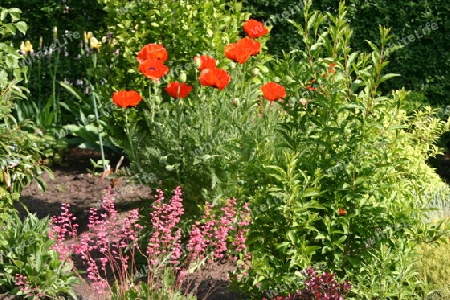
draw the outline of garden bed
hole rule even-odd
[[[89,159],[97,160],[101,158],[97,152],[90,150],[76,148],[69,150],[62,164],[51,166],[54,174],[54,181],[47,175],[44,177],[48,186],[45,193],[41,191],[35,183],[27,187],[21,194],[21,200],[31,213],[35,213],[40,218],[57,215],[60,213],[61,204],[68,202],[71,206],[71,210],[78,220],[80,225],[88,224],[89,211],[90,207],[99,207],[104,190],[111,186],[110,180],[88,171],[92,166]],[[192,288],[197,287],[197,299],[237,299],[237,293],[228,291],[229,282],[228,273],[235,268],[230,261],[223,261],[208,266],[203,270],[196,273],[189,280]],[[117,196],[116,207],[120,214],[125,215],[130,210],[146,202],[151,203],[152,190],[148,187],[140,185],[128,184],[121,182],[115,186],[114,190]],[[85,283],[74,288],[80,299],[99,299],[97,295],[93,296],[93,290]],[[111,160],[114,166],[120,158],[113,156]],[[25,215],[24,209],[19,206],[20,211]],[[79,233],[88,229],[81,227]]]

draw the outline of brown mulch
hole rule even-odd
[[[100,207],[103,191],[111,186],[111,179],[101,178],[101,174],[94,174],[87,169],[93,169],[89,159],[100,160],[99,153],[86,149],[74,148],[67,152],[62,164],[51,166],[54,177],[53,181],[46,173],[44,177],[47,184],[45,193],[34,183],[26,188],[21,195],[21,202],[26,206],[30,213],[34,213],[41,218],[49,216],[59,215],[61,203],[69,203],[71,212],[77,217],[79,224],[87,224],[90,207]],[[229,285],[228,272],[234,270],[234,266],[231,262],[210,264],[203,270],[196,273],[191,279],[197,287],[197,298],[213,300],[233,300],[238,299],[238,294],[228,290]],[[152,201],[152,191],[149,187],[123,182],[113,187],[116,195],[116,209],[122,214],[126,214],[130,209],[144,205],[150,205]],[[74,288],[79,299],[99,299],[97,295],[93,295],[89,285],[85,283]],[[111,160],[111,165],[115,167],[120,158],[119,156],[106,157]],[[24,217],[26,213],[22,206],[17,207]],[[86,226],[80,226],[79,231],[87,230]]]

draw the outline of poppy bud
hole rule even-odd
[[[272,80],[275,82],[280,82],[280,78],[278,77],[276,77]]]
[[[54,26],[53,29],[53,39],[56,40],[57,38],[57,26]]]
[[[259,74],[259,69],[257,68],[253,68],[251,72],[253,77],[257,77]]]
[[[196,56],[194,59],[194,63],[196,68],[198,69],[199,68],[201,64],[201,60],[199,56]]]
[[[234,61],[230,61],[229,65],[230,69],[235,69],[236,67],[236,63]]]
[[[232,105],[236,107],[238,107],[240,105],[240,101],[239,98],[234,98],[232,101]]]
[[[181,71],[180,74],[179,79],[181,83],[185,83],[187,79],[187,76],[185,72],[183,71]]]

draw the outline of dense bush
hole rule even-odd
[[[39,181],[43,187],[43,183],[40,176],[44,168],[39,165],[40,158],[40,154],[39,150],[33,142],[33,136],[22,129],[11,114],[14,104],[21,101],[26,101],[26,95],[27,90],[23,86],[26,74],[27,68],[19,66],[20,56],[15,49],[6,43],[0,42],[0,201],[4,204],[11,205],[13,201],[18,199],[20,193],[25,186],[35,179]],[[6,39],[10,36],[19,32],[25,33],[27,29],[27,24],[20,20],[20,10],[14,8],[10,9],[0,8],[0,41]]]
[[[170,189],[180,184],[185,192],[188,210],[194,204],[223,195],[235,196],[241,166],[237,163],[245,150],[249,155],[254,142],[243,136],[244,131],[249,138],[267,130],[259,126],[263,121],[258,116],[258,87],[264,76],[251,73],[252,66],[263,65],[268,58],[261,54],[258,59],[243,65],[232,62],[224,56],[224,49],[226,45],[237,41],[246,15],[240,12],[238,3],[228,11],[224,1],[215,0],[206,2],[195,1],[190,3],[190,9],[186,9],[178,2],[168,2],[161,6],[141,2],[120,6],[117,1],[106,1],[112,23],[118,21],[119,25],[113,29],[119,55],[107,66],[110,80],[102,89],[111,88],[104,93],[104,120],[108,125],[105,129],[117,144],[126,152],[132,163],[131,168],[138,179],[155,187]],[[169,58],[163,63],[169,70],[167,75],[157,80],[150,80],[138,71],[137,53],[148,44],[164,45]],[[210,55],[217,63],[217,67],[226,70],[232,78],[229,85],[222,91],[190,83],[197,82],[200,72],[193,60],[197,53]],[[111,102],[113,90],[136,89],[144,99],[136,108],[120,109]],[[171,81],[184,81],[193,87],[192,93],[184,99],[174,99],[164,90]],[[264,52],[265,37],[261,40],[261,52]],[[147,15],[154,16],[154,20],[148,20]],[[102,50],[100,56],[109,54]]]
[[[249,244],[253,259],[252,266],[245,288],[257,294],[283,284],[289,286],[289,290],[296,288],[295,274],[307,266],[318,264],[335,273],[341,278],[346,277],[355,288],[351,290],[359,299],[386,298],[410,298],[420,294],[420,285],[412,270],[417,254],[417,246],[424,237],[436,234],[430,226],[423,224],[424,213],[437,187],[443,185],[440,179],[426,163],[429,156],[437,153],[436,141],[442,133],[449,130],[450,122],[444,122],[434,117],[434,112],[430,108],[419,111],[410,117],[400,106],[406,95],[404,89],[385,95],[380,90],[380,84],[397,75],[384,72],[391,50],[387,47],[390,31],[380,27],[380,43],[369,43],[372,52],[353,52],[348,46],[353,33],[345,16],[345,8],[341,5],[338,15],[310,10],[309,4],[304,11],[304,22],[294,24],[305,45],[304,49],[295,50],[280,63],[276,73],[287,75],[282,81],[292,97],[287,101],[280,103],[287,116],[279,121],[286,161],[266,165],[266,172],[270,180],[264,178],[254,183],[259,189],[251,198],[251,207],[255,212],[250,231]]]
[[[419,273],[419,277],[427,286],[430,291],[431,295],[434,295],[436,299],[444,299],[450,297],[450,280],[449,282],[450,274],[450,267],[448,263],[449,259],[448,255],[450,252],[448,239],[437,245],[431,245],[427,243],[421,244],[419,250],[421,257],[417,265],[417,272]]]
[[[372,50],[366,40],[377,41],[378,31],[378,26],[391,27],[394,37],[389,43],[393,45],[404,45],[404,48],[394,53],[389,59],[391,63],[386,70],[401,73],[401,77],[395,78],[386,83],[382,89],[386,91],[403,87],[410,90],[423,91],[428,99],[433,103],[445,103],[448,99],[447,91],[449,90],[449,54],[447,50],[450,45],[450,41],[446,34],[450,29],[450,25],[446,18],[450,11],[448,6],[441,0],[402,3],[385,0],[377,1],[369,1],[351,0],[346,2],[348,9],[348,22],[355,31],[350,44],[351,48],[363,51]],[[296,36],[294,27],[290,25],[287,19],[297,21],[301,19],[301,13],[297,12],[296,6],[303,6],[301,1],[294,3],[288,0],[267,1],[253,0],[243,0],[244,10],[250,12],[256,18],[267,21],[274,25],[271,41],[268,45],[271,52],[280,55],[282,52],[304,47],[303,41]],[[313,2],[313,7],[322,11],[336,12],[338,8],[338,1],[321,0]]]

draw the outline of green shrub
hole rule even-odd
[[[238,183],[248,179],[243,175],[247,170],[243,171],[249,164],[239,164],[253,159],[253,146],[264,147],[260,142],[269,142],[273,126],[267,125],[273,113],[267,114],[267,118],[258,118],[260,97],[259,87],[262,81],[267,79],[267,68],[263,65],[271,58],[262,53],[257,59],[252,58],[244,65],[231,63],[224,55],[224,46],[237,41],[246,14],[240,13],[240,5],[219,0],[203,2],[195,1],[183,4],[176,1],[165,2],[161,7],[154,3],[140,2],[119,6],[120,1],[105,1],[111,19],[109,24],[118,24],[114,29],[114,37],[119,54],[111,63],[110,78],[103,88],[110,88],[104,96],[103,105],[105,128],[114,141],[126,152],[131,161],[131,170],[138,180],[168,190],[180,184],[185,192],[188,211],[195,208],[196,204],[202,204],[205,200],[218,199],[222,196],[237,196]],[[192,93],[185,99],[172,99],[164,90],[166,82],[179,81],[181,70],[186,74],[188,84],[198,80],[199,72],[192,60],[199,53],[206,53],[216,59],[219,67],[227,70],[232,79],[226,89],[220,91],[194,84]],[[162,80],[153,83],[137,72],[138,66],[136,55],[147,43],[161,43],[167,50],[169,59],[166,63],[170,71]],[[112,107],[111,96],[114,90],[132,88],[140,92],[144,99],[136,108],[123,109]],[[99,55],[99,62],[111,54],[103,47]],[[263,52],[267,37],[259,39]],[[259,76],[251,74],[254,67],[260,68]]]
[[[379,88],[386,92],[404,87],[409,90],[423,92],[431,104],[445,104],[448,100],[449,80],[448,82],[449,56],[448,49],[450,45],[446,34],[450,29],[449,24],[445,18],[449,13],[449,7],[441,4],[442,0],[437,0],[405,3],[386,0],[371,1],[347,0],[347,18],[355,32],[351,38],[350,48],[369,52],[371,49],[366,41],[369,40],[373,41],[378,39],[378,24],[392,29],[393,39],[388,43],[405,46],[398,51],[389,55],[390,64],[386,69],[391,72],[401,73],[400,77],[394,78]],[[304,45],[302,39],[297,36],[295,30],[289,23],[288,18],[297,22],[302,19],[302,13],[296,8],[303,7],[302,1],[278,0],[243,0],[243,10],[249,12],[257,19],[267,21],[274,25],[271,40],[268,44],[269,51],[281,58],[284,52],[288,52],[296,49],[303,49]],[[312,4],[313,8],[335,14],[338,10],[339,2],[334,0],[315,0]]]
[[[431,291],[431,295],[439,296],[442,298],[435,298],[438,299],[445,299],[450,297],[450,264],[448,263],[450,260],[450,249],[448,237],[445,241],[437,245],[424,243],[420,245],[419,250],[421,257],[417,264],[417,270],[419,279],[425,283]]]
[[[240,286],[258,296],[282,284],[293,290],[297,287],[296,274],[307,266],[319,265],[343,278],[347,278],[354,288],[351,293],[359,299],[412,299],[421,293],[421,285],[413,268],[417,257],[417,246],[424,239],[432,240],[440,235],[440,227],[424,225],[425,212],[437,187],[442,185],[440,178],[426,163],[427,158],[439,152],[435,144],[441,134],[449,129],[450,124],[435,117],[435,112],[430,108],[423,109],[410,116],[400,107],[408,92],[401,90],[385,95],[380,91],[380,84],[398,75],[382,72],[388,63],[386,59],[394,49],[388,47],[389,31],[381,26],[378,46],[370,41],[371,53],[353,52],[349,46],[352,31],[346,18],[346,9],[341,2],[338,15],[310,10],[310,1],[305,1],[304,23],[293,23],[305,45],[304,49],[295,50],[280,63],[275,73],[287,75],[279,82],[286,85],[293,98],[279,104],[286,112],[286,118],[279,120],[279,130],[283,138],[284,162],[273,162],[265,167],[269,179],[264,178],[254,183],[258,188],[251,200],[251,208],[259,213],[254,215],[249,236],[249,245],[252,256],[252,268],[248,277]]]
[[[31,214],[22,222],[16,212],[7,220],[6,224],[1,227],[0,236],[0,291],[12,295],[22,295],[30,298],[34,296],[45,297],[50,297],[55,300],[57,296],[71,295],[69,296],[76,297],[72,289],[72,285],[79,282],[78,278],[72,271],[71,263],[61,262],[57,250],[49,250],[54,242],[48,237],[49,219],[45,218],[40,220],[34,215]],[[19,284],[20,280],[18,276],[26,276],[22,278],[23,284]]]
[[[11,206],[13,201],[17,200],[22,189],[33,180],[37,180],[43,188],[44,184],[41,175],[46,168],[39,165],[40,157],[40,152],[34,141],[34,136],[28,133],[21,128],[11,114],[15,101],[26,101],[26,90],[23,85],[27,68],[19,66],[20,56],[16,49],[3,42],[0,42],[0,199],[3,203]],[[0,40],[14,34],[20,32],[24,33],[28,26],[22,21],[20,21],[20,10],[16,9],[6,9],[0,7]]]

